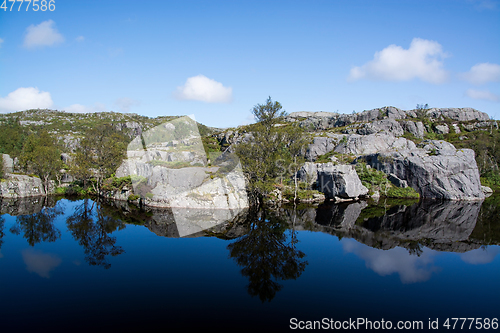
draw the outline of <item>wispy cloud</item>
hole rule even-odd
[[[478,85],[484,84],[490,82],[500,82],[500,65],[496,64],[488,63],[480,63],[473,66],[469,71],[465,73],[459,74],[459,77],[473,84]]]
[[[363,79],[394,81],[408,81],[417,78],[430,83],[438,84],[446,81],[448,74],[443,68],[443,63],[442,59],[447,56],[440,44],[434,41],[426,40],[418,38],[414,38],[411,43],[409,48],[405,49],[400,46],[394,45],[390,45],[381,51],[376,52],[372,60],[361,66],[352,68],[349,75],[348,80],[353,81]]]
[[[109,57],[114,58],[119,56],[123,54],[124,51],[123,48],[117,47],[112,47],[108,48],[108,53]]]
[[[497,95],[489,91],[485,90],[481,91],[482,90],[468,89],[465,93],[466,96],[473,99],[487,100],[495,102],[499,102],[500,100],[500,96]]]
[[[24,263],[26,264],[26,268],[29,272],[33,272],[44,278],[50,278],[50,272],[60,265],[62,261],[60,258],[54,255],[41,252],[30,249],[26,250],[22,251],[22,255]]]
[[[1,49],[2,44],[4,41],[1,37],[0,39],[0,47]]]
[[[107,110],[106,106],[102,103],[96,103],[92,106],[87,106],[80,104],[73,104],[63,109],[67,112],[74,113],[90,113],[107,111]]]
[[[223,87],[222,83],[216,81],[208,78],[203,75],[198,75],[187,79],[186,83],[182,86],[178,87],[174,93],[174,97],[180,100],[196,100],[211,103],[227,103],[231,102],[232,96],[232,87]]]
[[[121,112],[124,112],[129,113],[132,106],[135,106],[140,105],[140,101],[135,100],[127,97],[122,97],[124,98],[120,98],[115,101],[115,105],[119,107]]]
[[[83,36],[79,36],[74,39],[78,42],[83,42],[85,39],[85,37]]]
[[[494,0],[468,0],[469,3],[472,3],[477,10],[493,10],[498,8],[498,6],[499,2]]]
[[[10,93],[5,97],[0,97],[0,112],[5,112],[20,111],[29,109],[42,108],[48,108],[52,107],[53,103],[51,96],[49,92],[44,92],[35,87],[21,87]]]
[[[46,46],[50,46],[64,42],[64,37],[56,30],[55,26],[55,22],[51,20],[48,20],[43,22],[38,25],[30,25],[26,30],[26,34],[24,40],[24,47],[31,49]]]

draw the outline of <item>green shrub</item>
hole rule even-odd
[[[386,196],[390,198],[419,198],[420,196],[418,192],[417,192],[411,187],[401,188],[392,186],[387,190],[387,194]]]
[[[130,194],[128,197],[128,201],[134,201],[140,198],[140,196],[135,194]]]
[[[64,187],[57,187],[55,190],[55,194],[59,195],[63,195],[66,194],[66,189],[68,188]]]

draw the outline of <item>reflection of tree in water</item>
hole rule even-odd
[[[2,246],[2,245],[4,241],[3,240],[4,232],[3,232],[5,220],[3,216],[0,216],[0,251]]]
[[[18,236],[22,232],[24,237],[30,246],[33,246],[38,243],[43,242],[53,242],[61,237],[61,231],[54,226],[54,222],[57,216],[63,214],[65,208],[59,203],[52,207],[53,208],[43,207],[40,212],[29,215],[16,216],[16,223],[11,227],[10,231]]]
[[[288,237],[286,233],[287,225],[284,221],[273,214],[267,213],[263,210],[258,214],[249,214],[250,231],[238,240],[228,245],[230,253],[230,257],[235,259],[238,264],[244,268],[241,271],[242,275],[249,278],[248,293],[253,296],[259,296],[262,302],[272,300],[277,292],[281,290],[282,286],[276,281],[280,280],[297,279],[302,273],[307,265],[307,261],[300,260],[306,256],[303,252],[296,249],[296,243],[299,241],[294,236],[294,232]]]
[[[111,237],[109,234],[117,230],[125,229],[125,224],[121,221],[106,215],[102,206],[98,203],[85,199],[81,205],[76,208],[74,213],[66,219],[68,229],[72,235],[84,249],[85,259],[89,265],[101,266],[108,270],[111,266],[106,259],[107,255],[116,256],[124,252],[121,246],[116,246],[116,237]]]

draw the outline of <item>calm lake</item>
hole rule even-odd
[[[487,320],[500,317],[500,198],[492,197],[483,202],[471,203],[427,201],[336,204],[325,204],[315,208],[292,207],[256,212],[221,212],[139,209],[122,202],[101,203],[90,200],[39,198],[1,201],[0,236],[0,332],[74,332],[175,331],[192,328],[223,331],[283,331],[306,326],[308,321],[345,321],[362,319],[374,322],[391,321],[393,331],[400,320],[408,327],[420,321],[424,327],[413,327],[413,331],[450,331],[443,326],[447,318],[474,318],[473,330],[480,322],[484,331]],[[429,330],[429,322],[437,321],[438,329]],[[203,231],[199,226],[213,223],[212,229]],[[470,319],[462,330],[469,330]],[[461,320],[454,329],[460,330]]]

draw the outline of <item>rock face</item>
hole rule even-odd
[[[421,148],[409,149],[404,149],[396,151],[381,152],[364,156],[363,159],[370,165],[389,174],[394,174],[398,179],[406,180],[408,184],[420,193],[421,197],[426,198],[456,200],[481,200],[485,198],[481,188],[479,173],[474,156],[474,151],[470,149],[457,149],[451,144],[444,141],[434,140],[427,140],[422,143]]]
[[[411,150],[416,148],[416,145],[411,141],[401,137],[399,138],[387,133],[376,133],[378,134],[366,135],[348,135],[339,145],[335,147],[334,151],[339,153],[355,155],[357,156],[371,154],[378,152],[401,150]]]
[[[319,164],[317,167],[317,188],[324,193],[326,197],[332,199],[337,198],[350,199],[365,195],[368,193],[368,189],[364,186],[362,184],[353,165],[333,165],[331,162],[326,164]]]
[[[304,111],[292,113],[286,117],[286,120],[292,122],[299,122],[300,126],[307,129],[324,130],[336,127],[348,126],[355,123],[374,122],[386,119],[393,121],[395,120],[402,121],[403,127],[414,125],[404,123],[409,122],[415,122],[411,119],[417,117],[417,110],[409,110],[405,111],[394,107],[389,106],[365,111],[364,112],[347,115],[343,114],[327,112],[306,112]],[[485,113],[471,108],[433,108],[428,110],[425,115],[433,119],[440,119],[449,118],[456,121],[478,121],[483,122],[489,120],[489,116]],[[387,126],[392,122],[388,122],[374,126],[380,130]],[[423,125],[416,125],[420,128],[414,133],[422,133]],[[392,123],[399,132],[398,126]],[[421,137],[419,135],[414,136]]]
[[[25,175],[6,174],[6,179],[0,183],[0,197],[7,198],[13,198],[32,197],[45,195],[44,188],[41,180],[37,177],[32,177]],[[55,187],[53,182],[51,182],[49,188],[49,194],[53,193]]]

